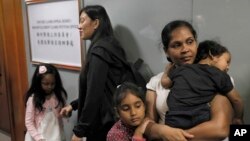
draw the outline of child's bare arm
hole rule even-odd
[[[161,84],[165,89],[166,87],[166,89],[171,87],[172,86],[172,82],[168,75],[169,75],[169,73],[173,67],[173,65],[175,64],[172,63],[168,64],[165,68],[165,70],[162,77],[161,78]]]
[[[244,106],[243,102],[239,94],[236,90],[235,88],[231,90],[227,95],[227,96],[231,103],[233,107],[234,111],[233,125],[234,124],[243,124],[243,120]]]

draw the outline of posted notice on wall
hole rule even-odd
[[[76,67],[81,67],[81,45],[80,36],[78,28],[79,20],[79,11],[78,0],[58,0],[60,1],[45,2],[33,3],[27,5],[27,11],[29,28],[29,32],[31,55],[31,61],[35,62],[39,62],[50,63],[69,66]]]

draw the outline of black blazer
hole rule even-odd
[[[105,139],[107,133],[112,126],[115,122],[114,109],[112,105],[113,101],[113,94],[119,82],[122,70],[123,64],[116,56],[119,56],[126,59],[124,50],[116,40],[109,37],[96,41],[88,50],[86,59],[86,63],[80,74],[79,81],[79,99],[71,103],[73,109],[78,109],[78,121],[77,125],[73,129],[74,134],[79,137],[87,136],[97,136],[101,134],[105,134]],[[107,42],[110,48],[113,48],[114,52],[109,52],[104,48],[100,42]]]

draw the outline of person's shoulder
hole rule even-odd
[[[214,66],[207,65],[206,68],[206,69],[211,71],[211,73],[223,75],[228,75],[229,76],[227,72],[225,72]]]
[[[96,56],[100,56],[97,58],[104,60],[111,60],[110,57],[112,55],[106,48],[107,45],[103,44],[98,45],[94,46],[93,46],[91,50],[91,55],[94,56],[92,55]]]
[[[161,72],[157,74],[150,78],[150,79],[146,86],[148,90],[149,89],[152,90],[156,90],[156,89],[160,82],[162,76],[164,72]]]
[[[33,94],[27,99],[29,100],[33,100],[34,96],[34,94]]]
[[[177,73],[185,71],[195,70],[200,68],[200,64],[185,64],[181,65],[174,67],[174,70],[173,68],[170,74],[177,74],[175,73],[179,74]]]
[[[120,53],[120,52],[124,53],[124,51],[119,42],[116,38],[108,36],[106,37],[104,37],[99,39],[93,42],[96,42],[94,43],[93,43],[93,47],[92,51],[94,51],[94,52],[99,50],[100,52],[100,50],[109,52],[110,53],[117,54],[115,53]]]
[[[202,66],[202,64],[186,64],[182,65],[177,67],[178,68],[198,68]]]
[[[217,79],[219,78],[225,80],[223,79],[231,81],[232,83],[230,75],[226,72],[221,70],[218,68],[214,66],[207,65],[203,65],[203,68],[202,68],[204,72],[207,72],[205,73],[210,74],[208,75],[214,78],[218,78]]]
[[[160,80],[164,72],[161,72],[157,74],[150,78],[153,80]]]
[[[34,94],[33,94],[29,97],[28,97],[26,105],[33,104]]]
[[[118,120],[112,127],[110,130],[110,132],[119,131],[120,131],[122,127],[122,123],[121,120]]]
[[[108,47],[106,46],[111,47],[121,46],[119,41],[115,38],[111,36],[106,36],[108,37],[104,37],[97,39],[98,40],[94,41],[93,46],[98,47]]]
[[[205,71],[209,73],[222,73],[222,71],[215,67],[207,64],[196,64],[196,67],[195,65],[196,69],[199,69]]]
[[[114,141],[122,137],[122,135],[126,134],[125,133],[125,130],[123,130],[121,122],[121,120],[120,120],[116,122],[109,131],[107,135],[107,140],[110,141]]]
[[[160,81],[162,76],[163,76],[163,73],[165,72],[161,72],[151,77],[149,83],[156,83]]]

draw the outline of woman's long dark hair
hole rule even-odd
[[[25,101],[26,104],[27,102],[29,97],[33,95],[34,104],[35,108],[39,110],[39,111],[43,111],[43,106],[42,106],[45,101],[46,97],[46,94],[42,88],[41,83],[43,77],[48,74],[51,74],[55,76],[55,87],[53,91],[55,94],[59,102],[57,106],[60,105],[64,106],[66,102],[65,100],[67,100],[64,98],[67,98],[67,93],[63,86],[60,75],[56,67],[50,64],[45,64],[45,63],[37,66],[35,71],[33,75],[31,85],[26,94]],[[45,67],[46,69],[47,70],[43,73],[39,73],[39,68],[41,67]]]
[[[98,19],[99,21],[99,25],[97,29],[95,31],[91,38],[91,43],[90,47],[95,44],[98,40],[102,39],[116,47],[122,47],[120,43],[116,38],[114,35],[114,34],[111,22],[109,17],[104,7],[100,5],[89,5],[80,10],[80,16],[84,11],[92,21]],[[126,55],[124,50],[123,49],[119,51],[123,51],[120,53],[123,54],[124,58],[126,58]]]
[[[103,7],[99,5],[90,5],[85,7],[80,11],[80,15],[83,11],[84,12],[93,20],[99,19],[99,25],[94,34],[92,37],[92,43],[95,40],[109,36],[114,37],[114,35],[112,25],[109,17],[104,7]]]

